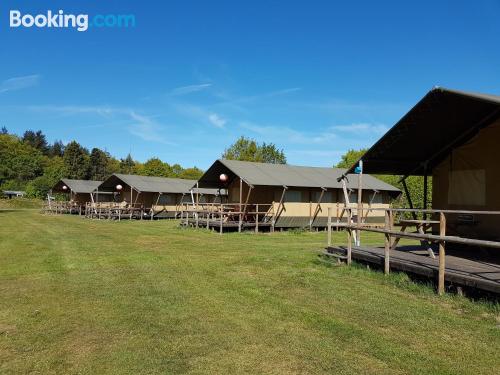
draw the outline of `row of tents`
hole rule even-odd
[[[238,221],[255,222],[254,212],[261,212],[259,220],[263,223],[273,221],[275,227],[287,228],[311,226],[320,227],[326,226],[328,208],[334,209],[334,215],[339,216],[345,202],[352,204],[357,203],[358,177],[354,174],[349,174],[346,184],[338,179],[345,174],[346,169],[297,166],[282,164],[272,164],[247,162],[221,159],[214,162],[198,181],[181,179],[120,174],[114,174],[103,181],[94,181],[62,179],[52,188],[52,195],[65,194],[73,208],[72,212],[84,213],[93,207],[98,208],[120,206],[141,208],[141,213],[149,218],[177,218],[184,212],[211,212],[215,211],[238,212]],[[383,217],[383,212],[375,209],[389,207],[392,200],[400,195],[400,190],[372,176],[365,175],[362,183],[364,192],[363,201],[367,208],[366,221],[380,221]],[[226,221],[230,221],[230,215],[226,215]],[[57,205],[49,200],[49,204]]]

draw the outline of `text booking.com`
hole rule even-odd
[[[84,32],[93,27],[98,28],[124,28],[135,27],[136,20],[134,15],[101,14],[90,16],[87,14],[67,14],[62,10],[54,12],[50,10],[43,14],[24,14],[18,10],[11,10],[9,19],[11,28],[17,28],[21,27],[28,28],[63,28],[68,29],[73,28],[80,32]]]

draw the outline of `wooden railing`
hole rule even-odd
[[[390,267],[390,252],[401,238],[413,239],[438,244],[439,250],[438,287],[438,293],[443,295],[445,288],[445,243],[452,243],[470,246],[476,246],[492,248],[500,248],[500,242],[473,238],[467,238],[456,236],[451,236],[446,234],[446,227],[447,219],[446,215],[450,214],[465,215],[500,215],[500,211],[478,211],[464,210],[398,209],[385,209],[385,224],[383,228],[376,228],[363,223],[359,224],[355,223],[353,219],[353,212],[357,209],[351,208],[344,208],[348,218],[347,223],[333,222],[332,219],[331,207],[328,211],[327,236],[327,244],[330,248],[332,244],[332,228],[344,228],[347,234],[347,252],[346,261],[349,266],[352,261],[352,242],[354,238],[359,238],[362,231],[378,233],[384,234],[385,239],[384,250],[384,273],[389,275]],[[440,235],[423,233],[411,233],[394,230],[396,224],[394,219],[396,215],[403,216],[409,213],[413,216],[420,215],[425,221],[428,215],[434,216],[438,216],[438,220],[429,221],[438,226]]]
[[[85,205],[77,202],[63,201],[52,201],[50,202],[46,202],[42,208],[42,212],[46,214],[80,214],[84,213]]]
[[[112,219],[120,221],[122,219],[133,219],[133,218],[142,220],[147,212],[148,214],[151,209],[145,209],[143,205],[139,203],[135,204],[127,204],[111,202],[97,202],[93,203],[89,202],[85,205],[85,217],[93,219]]]
[[[273,204],[251,204],[227,203],[200,203],[198,205],[186,204],[179,206],[181,220],[181,224],[186,226],[191,225],[196,227],[205,226],[208,228],[218,227],[220,233],[222,233],[224,227],[237,227],[240,232],[244,226],[249,227],[253,227],[257,233],[260,227],[267,226],[273,232],[277,217]]]

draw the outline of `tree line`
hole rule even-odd
[[[114,173],[134,174],[148,176],[179,178],[198,180],[204,172],[196,167],[185,168],[178,164],[171,164],[164,162],[157,157],[153,157],[143,163],[136,160],[129,154],[124,159],[117,159],[104,150],[94,147],[90,151],[74,140],[65,145],[61,140],[49,143],[42,131],[26,130],[22,136],[10,134],[4,126],[0,131],[0,190],[25,190],[28,197],[39,198],[45,198],[50,189],[62,178],[96,180],[103,180]],[[222,155],[223,158],[258,162],[286,163],[286,158],[283,150],[278,150],[274,144],[258,143],[254,140],[241,136],[236,142],[226,149]]]
[[[162,161],[158,158],[154,157],[143,163],[133,159],[130,154],[123,159],[118,159],[112,156],[108,152],[95,147],[89,150],[81,145],[76,141],[72,141],[65,145],[62,141],[55,141],[50,145],[42,131],[26,130],[22,136],[10,134],[5,127],[0,130],[0,190],[25,190],[29,197],[44,198],[53,185],[62,178],[98,180],[103,180],[114,173],[137,174],[151,176],[181,178],[197,180],[204,172],[197,167],[185,168],[178,164],[170,164]]]

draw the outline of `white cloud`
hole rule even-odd
[[[208,120],[215,126],[221,128],[227,123],[227,120],[215,113],[210,113],[208,117]]]
[[[159,124],[152,118],[144,115],[140,115],[133,111],[129,114],[133,122],[128,129],[130,133],[146,141],[166,144],[173,145],[174,143],[167,141],[164,137],[162,133],[164,131],[163,127]]]
[[[69,116],[83,114],[95,114],[104,117],[109,117],[114,114],[121,113],[125,113],[130,111],[128,109],[112,107],[108,106],[90,106],[68,105],[64,106],[46,105],[41,106],[28,106],[24,108],[32,111],[45,112],[51,112],[65,116]]]
[[[205,84],[200,84],[184,86],[175,88],[171,91],[171,95],[175,96],[179,96],[188,94],[200,91],[207,89],[213,85],[211,83],[207,83]]]
[[[329,131],[316,133],[299,131],[285,126],[270,126],[264,125],[264,126],[249,122],[241,122],[240,126],[270,140],[275,143],[283,143],[285,140],[287,143],[308,144],[321,144],[329,142],[336,138],[335,134]]]
[[[11,78],[4,81],[0,84],[0,93],[19,90],[31,87],[38,85],[40,79],[40,75],[31,75]]]
[[[354,123],[349,125],[336,125],[331,127],[332,130],[341,132],[346,133],[368,133],[380,135],[388,131],[388,127],[382,124],[362,123]]]

